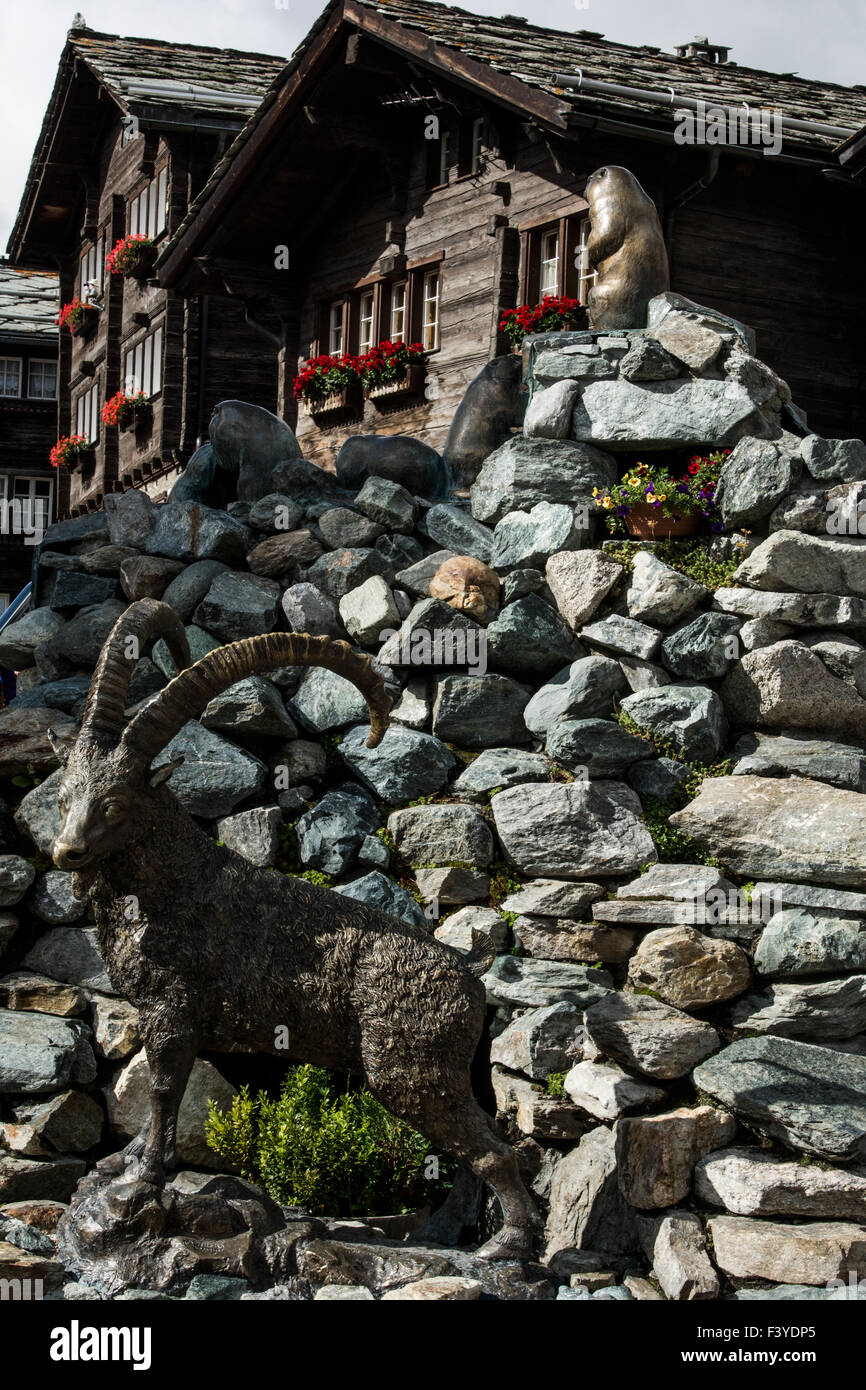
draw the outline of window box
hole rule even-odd
[[[79,301],[72,301],[72,304],[65,307],[60,316],[59,323],[68,327],[71,336],[85,340],[91,337],[98,326],[101,311],[92,306],[83,304]]]
[[[132,234],[120,239],[108,255],[106,265],[111,274],[142,280],[146,279],[152,270],[156,259],[157,249],[152,239],[141,234]]]
[[[53,447],[50,456],[51,467],[71,469],[90,460],[93,452],[93,442],[86,440],[83,435],[63,436]]]
[[[368,398],[377,404],[382,403],[387,404],[399,398],[419,396],[423,393],[426,377],[426,365],[417,363],[408,365],[403,377],[392,381],[369,387],[366,394]]]
[[[340,390],[317,400],[302,400],[301,410],[303,415],[316,419],[329,421],[360,413],[362,408],[362,396],[358,383],[351,383]]]
[[[136,407],[119,422],[119,429],[121,433],[125,433],[138,430],[138,428],[151,423],[153,412],[151,403],[147,402]]]

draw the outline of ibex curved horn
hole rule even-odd
[[[144,761],[145,765],[175,736],[186,722],[197,718],[209,702],[218,694],[251,674],[286,665],[325,667],[351,681],[364,695],[370,713],[371,731],[367,741],[368,748],[377,746],[386,732],[390,702],[383,679],[373,668],[370,657],[355,653],[346,642],[296,633],[273,633],[241,640],[214,650],[174,678],[127,726],[121,742],[124,751]]]
[[[92,680],[82,719],[80,736],[107,736],[116,741],[123,728],[128,690],[135,664],[145,643],[155,636],[163,636],[178,670],[189,666],[190,654],[186,634],[178,615],[166,604],[146,597],[131,604],[116,622],[102,650]]]

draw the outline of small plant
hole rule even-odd
[[[548,1076],[546,1082],[546,1089],[549,1096],[555,1099],[565,1099],[566,1095],[564,1087],[564,1083],[567,1073],[563,1072],[551,1072]]]
[[[405,344],[384,340],[365,354],[324,354],[308,360],[294,381],[294,397],[314,405],[353,386],[362,386],[369,389],[402,379],[410,366],[423,364],[426,355],[421,343]]]
[[[129,395],[125,391],[120,390],[104,404],[101,414],[102,422],[108,426],[117,426],[121,427],[136,415],[141,413],[148,408],[150,403],[147,395],[143,390]]]
[[[245,1085],[227,1112],[221,1112],[211,1101],[205,1132],[209,1146],[250,1180],[262,1186],[276,1202],[290,1206],[300,1206],[317,1215],[356,1217],[412,1210],[444,1195],[453,1164],[436,1159],[437,1178],[429,1177],[428,1142],[404,1122],[390,1115],[366,1087],[344,1090],[326,1070],[309,1065],[292,1067],[276,1100],[261,1091],[253,1098]]]
[[[52,467],[57,468],[63,467],[68,468],[74,467],[81,457],[91,453],[93,445],[84,435],[64,436],[50,450],[50,462]]]
[[[609,514],[608,525],[610,530],[620,533],[629,526],[629,518],[638,510],[641,515],[649,508],[674,522],[693,516],[704,516],[715,532],[723,529],[713,501],[721,470],[731,450],[724,449],[704,456],[694,455],[681,477],[675,477],[662,465],[648,465],[640,461],[627,470],[620,483],[605,489],[593,488],[593,496],[600,507]]]
[[[424,364],[426,354],[423,345],[419,343],[406,344],[383,340],[359,359],[359,371],[362,383],[367,390],[401,380],[405,377],[409,367]]]
[[[89,316],[97,312],[92,305],[83,303],[79,297],[75,296],[72,300],[63,306],[55,321],[61,328],[66,327],[74,337],[87,321]]]
[[[497,328],[507,336],[512,352],[519,352],[524,337],[528,334],[559,330],[576,319],[581,305],[578,299],[561,296],[545,295],[539,305],[523,305],[503,312]]]
[[[663,562],[712,591],[735,584],[734,574],[743,559],[743,546],[736,546],[734,554],[724,559],[714,560],[710,558],[707,540],[693,540],[669,539],[654,544],[653,553]],[[607,552],[622,565],[629,574],[633,570],[634,558],[639,550],[645,548],[640,541],[623,540]]]
[[[151,250],[155,244],[152,238],[142,234],[132,234],[119,239],[106,257],[106,267],[111,274],[128,276],[135,273],[140,267],[143,252]]]
[[[504,899],[513,894],[518,892],[523,885],[519,879],[515,877],[514,872],[508,864],[503,861],[494,861],[489,867],[490,885],[489,903],[492,907],[498,909]]]

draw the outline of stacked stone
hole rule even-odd
[[[98,953],[90,910],[46,859],[59,820],[49,725],[62,739],[74,734],[100,647],[127,602],[162,597],[185,623],[194,660],[226,641],[284,629],[332,635],[373,654],[393,696],[392,724],[379,749],[366,749],[366,706],[355,688],[330,671],[284,668],[240,681],[183,728],[156,763],[185,754],[170,788],[214,836],[262,867],[277,864],[287,823],[294,827],[300,866],[468,951],[480,932],[498,953],[485,981],[495,1011],[491,1061],[498,1109],[546,1215],[547,1298],[679,1298],[838,1296],[825,1282],[866,1273],[864,1151],[866,1072],[866,586],[859,534],[828,528],[828,518],[855,515],[866,483],[866,447],[806,434],[784,384],[756,357],[744,327],[671,296],[660,296],[642,333],[548,335],[529,342],[525,367],[532,394],[523,429],[488,457],[467,499],[433,502],[418,488],[370,475],[348,489],[293,464],[275,470],[272,495],[219,512],[190,502],[156,506],[138,492],[108,497],[104,512],[52,526],[38,554],[38,607],[0,635],[0,663],[20,671],[18,698],[0,716],[0,776],[40,780],[0,820],[0,1204],[0,1238],[23,1259],[21,1227],[52,1226],[84,1170],[139,1130],[149,1081],[133,1008],[115,996]],[[732,448],[718,489],[725,528],[712,553],[744,555],[730,586],[713,592],[669,566],[646,544],[627,573],[607,544],[592,492],[617,482],[617,454],[662,448]],[[680,791],[692,763],[734,762],[732,775],[708,778],[671,823],[725,868],[661,862],[645,814]],[[180,1159],[201,1169],[217,1164],[202,1140],[207,1098],[229,1101],[234,1089],[212,1064],[198,1060],[181,1114]],[[129,708],[136,709],[176,673],[162,641],[135,668]],[[411,1277],[469,1278],[476,1270],[420,1262]],[[619,710],[677,755],[669,758],[616,718]],[[50,1229],[32,1254],[50,1262]]]

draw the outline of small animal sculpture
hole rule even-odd
[[[343,443],[335,458],[335,472],[338,485],[348,489],[358,489],[368,476],[379,476],[402,485],[413,495],[433,499],[445,496],[449,489],[448,473],[441,456],[432,446],[423,441],[407,435],[352,435]]]
[[[99,944],[113,987],[137,1007],[152,1082],[149,1123],[125,1151],[142,1182],[161,1186],[173,1157],[178,1110],[198,1050],[238,1045],[272,1054],[278,1030],[289,1029],[287,1058],[363,1075],[373,1095],[442,1150],[454,1153],[490,1184],[502,1206],[504,1225],[478,1252],[488,1259],[528,1255],[538,1219],[520,1179],[516,1157],[472,1095],[469,1069],[485,1020],[485,991],[478,977],[489,967],[493,952],[462,955],[422,930],[366,904],[253,864],[210,838],[182,808],[167,785],[178,760],[153,769],[154,760],[188,720],[197,719],[213,697],[251,674],[284,665],[323,666],[354,682],[369,704],[371,727],[368,746],[378,745],[388,726],[388,695],[369,658],[325,636],[276,632],[219,647],[190,667],[186,635],[179,619],[165,603],[143,598],[121,614],[100,655],[76,741],[67,755],[58,795],[62,819],[52,850],[56,867],[72,872],[75,892],[91,897]],[[180,673],[124,725],[134,653],[159,635],[164,638]]]
[[[522,425],[529,394],[522,389],[522,359],[518,354],[508,353],[489,361],[469,384],[453,418],[444,447],[444,458],[456,485],[463,488],[474,482],[485,459],[497,448],[511,437],[512,430]]]
[[[218,507],[234,500],[253,502],[274,491],[272,476],[274,468],[285,461],[301,458],[301,450],[293,431],[283,420],[260,406],[235,399],[216,404],[209,426],[209,442],[195,452],[171,490],[169,502],[190,501]]]
[[[587,251],[590,262],[598,271],[598,277],[587,297],[589,329],[625,329],[646,327],[648,301],[669,289],[669,267],[662,229],[655,205],[630,171],[620,166],[610,165],[596,170],[587,181],[584,195],[589,205],[591,225]]]
[[[498,575],[485,563],[471,556],[452,556],[439,567],[430,582],[429,589],[431,596],[440,600],[485,626],[498,615],[501,584]]]

